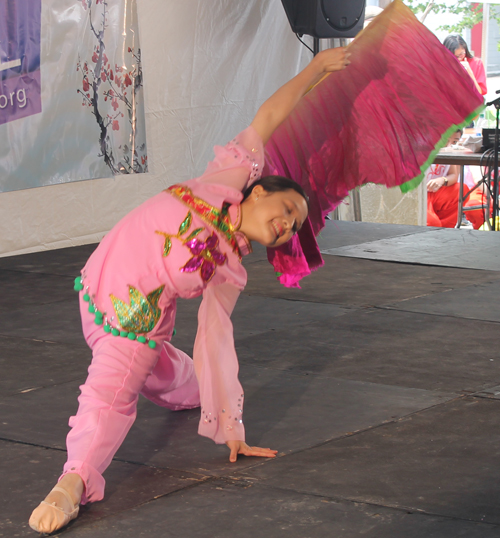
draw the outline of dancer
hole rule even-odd
[[[171,187],[141,205],[119,222],[102,241],[74,283],[79,292],[83,332],[93,354],[88,377],[81,389],[78,412],[70,421],[71,430],[67,438],[68,460],[58,483],[31,516],[29,524],[35,531],[51,533],[64,526],[78,515],[79,505],[103,499],[105,481],[102,475],[134,422],[139,392],[159,405],[175,410],[202,407],[199,433],[229,447],[231,463],[238,455],[274,457],[277,451],[267,448],[251,447],[246,444],[242,420],[243,392],[238,380],[238,364],[234,346],[230,316],[240,292],[246,284],[246,272],[241,264],[241,257],[251,252],[251,242],[256,241],[268,247],[283,245],[300,229],[308,214],[307,196],[299,185],[284,177],[270,176],[259,180],[264,163],[264,145],[277,127],[291,112],[305,92],[328,72],[344,69],[350,63],[344,47],[320,52],[304,70],[281,88],[261,106],[250,126],[224,147],[215,147],[216,156],[201,177]],[[198,329],[192,359],[170,344],[174,326],[177,297],[190,298],[204,294],[198,317]]]

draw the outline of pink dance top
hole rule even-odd
[[[242,422],[243,392],[238,379],[238,365],[230,316],[240,292],[246,286],[247,274],[241,263],[242,256],[252,251],[245,236],[238,229],[240,222],[240,203],[246,186],[260,177],[264,159],[262,139],[251,126],[224,147],[215,146],[215,159],[210,163],[202,176],[171,187],[145,202],[122,219],[104,238],[83,269],[81,281],[90,312],[94,313],[96,324],[102,324],[105,332],[124,339],[136,340],[153,348],[172,337],[176,297],[191,298],[203,295],[198,317],[198,330],[194,347],[193,358],[199,384],[202,409],[199,433],[221,443],[231,440],[244,440],[244,427]]]

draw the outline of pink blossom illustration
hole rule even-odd
[[[82,98],[82,105],[89,108],[97,121],[100,155],[113,174],[134,173],[142,173],[148,171],[145,139],[139,141],[138,130],[138,102],[141,102],[143,81],[141,61],[141,51],[132,47],[127,48],[127,55],[120,65],[109,59],[110,53],[106,54],[106,33],[108,29],[108,0],[80,0],[86,14],[90,31],[95,42],[90,60],[82,61],[79,55],[76,70],[82,74],[81,88],[76,89]],[[97,19],[100,24],[94,24]]]

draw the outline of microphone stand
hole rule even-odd
[[[498,232],[500,228],[497,224],[497,220],[499,217],[499,205],[498,201],[499,193],[499,173],[498,169],[499,159],[499,125],[500,103],[500,97],[486,104],[486,106],[494,106],[496,110],[495,140],[494,143],[494,164],[493,187],[493,193],[492,210],[493,208],[492,221],[493,224],[491,229]],[[496,93],[500,93],[499,89]]]

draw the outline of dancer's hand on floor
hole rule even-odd
[[[233,440],[231,441],[227,441],[226,443],[230,450],[230,456],[229,458],[230,462],[235,462],[237,459],[237,455],[240,454],[247,456],[254,456],[270,458],[274,458],[277,454],[277,450],[272,450],[268,448],[252,447],[248,446],[244,441]]]

